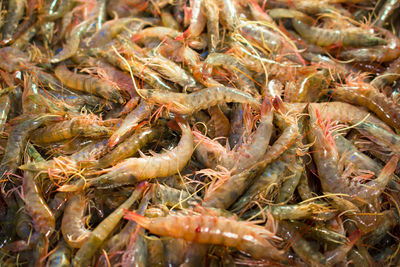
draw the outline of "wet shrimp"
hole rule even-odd
[[[57,63],[67,59],[73,56],[78,50],[80,42],[81,35],[86,29],[88,27],[89,21],[84,21],[84,22],[78,25],[73,29],[62,50],[54,56],[51,58],[50,62],[53,63]]]
[[[137,127],[139,123],[149,117],[150,117],[152,109],[152,105],[147,104],[145,101],[142,101],[135,109],[128,114],[121,125],[112,135],[109,140],[109,144],[110,148],[112,148],[117,144],[129,133],[136,127]]]
[[[3,26],[2,33],[2,39],[3,37],[2,43],[4,44],[8,44],[12,39],[12,37],[14,33],[17,29],[19,25],[19,21],[23,18],[24,12],[25,12],[26,0],[10,0],[12,1],[8,1],[8,6],[7,19],[5,25]]]
[[[61,141],[79,136],[84,137],[99,138],[108,136],[110,134],[110,130],[106,127],[98,124],[90,119],[78,117],[41,128],[33,132],[32,142],[43,145],[44,144]]]
[[[392,14],[400,5],[400,1],[398,0],[387,0],[389,1],[385,1],[385,2],[382,7],[381,7],[374,23],[376,27],[383,27],[386,22]]]
[[[175,174],[183,169],[191,157],[193,150],[193,138],[191,130],[188,124],[179,119],[178,124],[182,132],[181,139],[176,147],[170,151],[152,156],[148,157],[134,158],[130,158],[122,162],[111,168],[109,172],[91,180],[87,180],[89,185],[101,188],[114,187],[126,184],[131,184],[146,179],[150,179],[158,177],[163,177]]]
[[[231,127],[229,120],[222,111],[220,107],[217,105],[209,108],[208,109],[208,113],[210,114],[211,118],[208,122],[207,124],[211,126],[211,129],[214,129],[213,133],[214,137],[228,137]]]
[[[65,241],[70,247],[75,248],[80,248],[84,244],[91,234],[91,231],[85,227],[85,216],[86,208],[88,201],[83,194],[78,194],[76,195],[72,195],[68,200],[65,208],[61,226],[61,231],[63,235]]]
[[[157,90],[150,90],[138,89],[139,94],[145,98],[146,100],[159,105],[164,105],[171,111],[181,114],[191,114],[202,109],[205,109],[216,104],[232,102],[246,103],[251,105],[255,108],[260,108],[260,103],[248,93],[245,93],[229,87],[210,87],[189,94],[175,93]]]
[[[344,86],[336,87],[332,92],[332,96],[336,99],[356,105],[364,106],[374,113],[383,121],[388,125],[396,129],[399,128],[400,122],[400,109],[398,105],[394,103],[392,99],[388,98],[384,95],[368,84],[364,84],[356,87]]]
[[[128,199],[116,209],[97,226],[92,232],[90,236],[82,245],[75,255],[72,261],[73,266],[84,266],[88,265],[91,259],[98,249],[113,230],[119,222],[124,215],[124,212],[129,209],[133,204],[141,196],[148,186],[145,182],[138,185]]]
[[[373,36],[370,32],[366,32],[359,28],[350,28],[339,30],[324,29],[316,27],[310,26],[299,20],[294,19],[292,22],[293,25],[296,30],[302,37],[310,42],[319,46],[330,46],[335,44],[339,44],[345,47],[362,47],[384,45],[387,43],[384,39],[377,37]]]
[[[136,221],[138,224],[147,229],[154,234],[179,238],[204,244],[210,244],[230,246],[251,254],[254,258],[271,258],[277,260],[284,260],[283,252],[274,247],[268,240],[275,238],[274,234],[262,227],[246,222],[237,221],[220,217],[205,216],[201,215],[183,216],[176,216],[170,215],[166,217],[156,218],[150,219],[132,212],[127,211],[124,218]]]
[[[124,100],[120,94],[117,89],[110,85],[103,82],[97,78],[82,74],[76,74],[68,70],[66,66],[64,64],[58,65],[55,69],[55,74],[60,81],[65,85],[73,89],[97,95],[111,101],[123,104]]]
[[[161,136],[162,130],[161,126],[157,127],[140,129],[135,132],[123,142],[114,148],[111,152],[107,154],[103,157],[99,159],[96,165],[97,166],[102,168],[112,166],[129,157],[134,155],[143,147],[152,140],[159,138]]]
[[[205,15],[207,18],[207,25],[208,47],[211,53],[215,52],[219,43],[220,43],[219,21],[219,8],[217,4],[214,0],[203,0],[203,5],[206,12],[205,11]]]

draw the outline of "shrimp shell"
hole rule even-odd
[[[159,177],[163,177],[175,174],[184,168],[190,159],[193,152],[193,138],[191,130],[187,123],[177,122],[182,131],[182,136],[177,146],[170,151],[150,157],[130,158],[113,167],[110,172],[99,177],[88,181],[89,185],[90,185],[102,188],[113,187],[123,184],[131,184],[145,179],[149,179]]]
[[[259,109],[260,105],[260,102],[249,94],[227,87],[209,87],[189,94],[177,93],[150,89],[150,90],[139,89],[137,92],[147,100],[154,103],[168,107],[171,111],[180,114],[191,114],[198,111],[218,104],[230,102],[247,103]]]
[[[274,234],[262,227],[246,222],[237,221],[220,217],[196,215],[190,216],[171,216],[149,219],[140,215],[127,211],[124,218],[136,221],[138,224],[147,229],[152,233],[163,236],[169,236],[203,244],[212,244],[233,247],[250,254],[255,258],[259,259],[268,258],[266,259],[284,260],[283,252],[274,247],[267,239],[274,239]]]

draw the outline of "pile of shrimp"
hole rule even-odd
[[[400,81],[400,0],[170,0],[87,0],[4,0],[0,5],[0,266],[347,266],[400,266],[400,261]]]

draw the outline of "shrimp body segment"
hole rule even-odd
[[[191,114],[195,112],[218,104],[231,102],[246,103],[251,105],[259,109],[261,103],[249,94],[227,87],[212,87],[200,90],[199,90],[190,94],[176,93],[158,90],[146,90],[142,89],[138,90],[139,94],[149,101],[158,104],[167,106],[172,111],[181,114]]]
[[[88,181],[90,185],[101,187],[115,186],[119,184],[131,184],[142,180],[160,177],[164,177],[175,174],[184,168],[191,157],[193,150],[193,144],[194,144],[192,132],[188,124],[179,122],[178,124],[182,131],[182,136],[177,146],[173,149],[165,153],[157,154],[151,157],[131,158],[128,159],[115,166],[110,172],[92,180]]]
[[[267,239],[277,238],[273,233],[262,227],[246,222],[237,221],[221,217],[207,216],[200,216],[196,215],[192,216],[171,216],[149,219],[132,212],[126,212],[125,218],[136,221],[138,224],[147,229],[152,233],[162,236],[170,236],[176,238],[181,238],[188,241],[206,244],[222,245],[236,248],[250,254],[255,258],[261,259],[265,258],[279,260],[283,260],[283,252],[274,247]]]

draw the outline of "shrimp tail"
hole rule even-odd
[[[141,215],[134,212],[128,210],[124,210],[125,213],[124,218],[126,219],[135,221],[136,223],[145,228],[149,228],[151,223],[151,220]]]
[[[380,175],[392,175],[396,169],[397,168],[397,164],[399,160],[399,156],[396,154],[392,156],[381,171]]]

